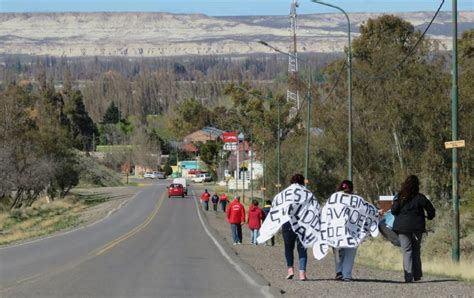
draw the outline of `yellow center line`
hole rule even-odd
[[[129,238],[145,228],[154,218],[158,212],[162,204],[165,199],[166,192],[164,192],[156,204],[153,211],[142,224],[134,228],[125,234],[109,242],[101,247],[90,252],[87,257],[84,258],[77,261],[73,261],[54,269],[50,271],[38,273],[16,281],[14,284],[0,288],[0,293],[3,293],[14,287],[16,285],[26,283],[31,283],[36,282],[45,278],[75,267],[80,264],[96,256],[98,256],[113,248],[115,246]]]
[[[113,240],[99,248],[94,250],[93,251],[88,254],[98,256],[102,254],[111,249],[120,243],[126,240],[142,230],[147,226],[149,225],[152,220],[153,220],[160,208],[164,200],[164,197],[166,193],[162,193],[164,194],[160,197],[160,199],[155,206],[154,210],[143,223],[136,227],[131,230],[125,234]]]

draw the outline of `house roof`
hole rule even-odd
[[[196,153],[198,150],[197,146],[193,145],[195,144],[189,143],[183,143],[181,147],[183,151],[187,152]]]

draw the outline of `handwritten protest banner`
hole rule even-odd
[[[331,195],[331,196],[322,210],[321,215],[321,219],[320,236],[313,246],[313,253],[316,259],[320,260],[326,256],[330,247],[338,248],[349,247],[357,247],[370,235],[374,237],[378,236],[378,209],[361,197],[353,194],[347,194],[343,192],[337,192]]]
[[[274,197],[272,203],[272,207],[260,230],[260,235],[257,239],[257,243],[263,243],[277,233],[284,223],[290,222],[293,230],[298,236],[302,244],[306,247],[311,247],[318,238],[320,227],[320,206],[314,195],[304,186],[297,184],[292,184]]]

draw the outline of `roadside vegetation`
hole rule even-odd
[[[276,193],[277,153],[277,135],[281,136],[281,181],[285,184],[294,173],[303,172],[306,140],[306,94],[310,90],[313,99],[308,179],[310,188],[322,202],[333,192],[338,184],[347,174],[347,84],[345,54],[321,55],[312,54],[306,56],[314,81],[309,90],[306,83],[309,73],[303,67],[298,77],[289,83],[298,86],[302,107],[295,115],[289,117],[293,103],[286,102],[287,76],[287,57],[276,55],[238,59],[207,57],[191,59],[114,59],[103,61],[99,58],[85,60],[49,57],[39,58],[12,58],[0,65],[1,82],[0,89],[0,202],[7,209],[30,209],[39,198],[47,196],[51,202],[62,201],[74,186],[81,185],[115,185],[120,179],[105,178],[106,167],[116,172],[129,173],[131,164],[151,164],[158,168],[157,151],[170,156],[164,168],[168,171],[175,161],[190,158],[174,143],[189,133],[206,126],[213,126],[223,130],[243,132],[261,161],[265,153],[266,184],[268,198]],[[450,53],[426,37],[419,42],[421,34],[412,24],[395,16],[387,15],[368,21],[361,26],[359,35],[352,44],[353,64],[353,177],[356,192],[376,204],[379,195],[394,194],[408,174],[417,174],[420,178],[422,192],[429,195],[437,210],[437,217],[424,241],[425,257],[442,263],[449,260],[451,219],[451,152],[444,148],[443,143],[451,140],[451,82]],[[459,136],[467,141],[467,147],[459,150],[462,255],[467,261],[474,239],[474,188],[472,176],[474,164],[474,149],[469,143],[474,137],[474,28],[464,32],[459,39]],[[221,144],[216,141],[198,145],[201,159],[215,177],[219,168],[229,164],[229,155],[220,152]],[[374,251],[366,251],[375,260],[379,249],[375,241]],[[100,167],[91,161],[100,153],[102,157]],[[281,110],[281,130],[277,131],[278,110]]]

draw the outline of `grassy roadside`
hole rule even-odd
[[[399,271],[401,275],[403,271],[402,264],[402,255],[398,247],[394,246],[380,236],[377,238],[368,240],[358,249],[356,261],[359,264],[381,269]],[[442,257],[431,258],[427,256],[428,251],[430,248],[426,243],[422,243],[422,258],[423,272],[426,274],[436,275],[465,280],[474,283],[474,267],[472,260],[462,259],[458,265],[453,264],[449,255]]]
[[[54,233],[59,231],[76,227],[83,223],[82,214],[92,207],[108,201],[110,197],[95,195],[74,195],[65,199],[55,201],[48,203],[42,199],[37,202],[31,207],[0,212],[0,245],[5,245],[28,239],[34,238]]]

